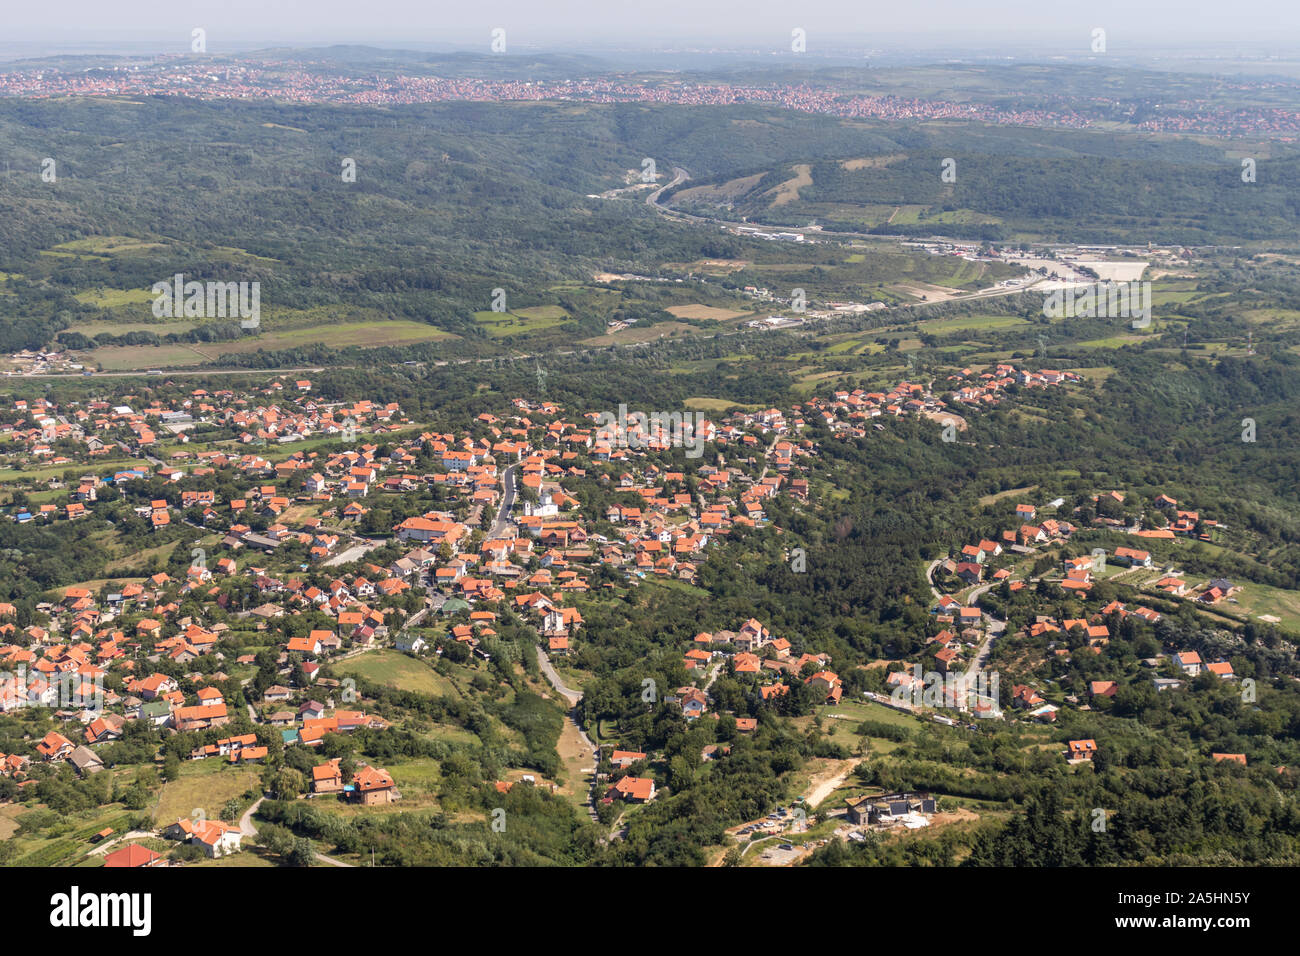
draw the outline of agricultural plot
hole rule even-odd
[[[538,306],[503,312],[496,312],[490,310],[475,312],[474,319],[479,325],[483,326],[490,336],[497,338],[521,334],[527,334],[550,329],[571,321],[567,312],[559,306]]]
[[[701,304],[687,304],[689,305],[667,307],[666,311],[678,318],[702,320],[724,321],[752,315],[754,313],[745,311],[713,307]]]
[[[104,371],[130,371],[145,368],[165,368],[191,366],[220,360],[222,356],[266,350],[270,351],[316,345],[332,348],[361,347],[393,347],[454,338],[453,334],[424,323],[411,320],[394,320],[371,322],[350,322],[270,331],[226,342],[129,346],[105,346],[86,353],[87,363],[99,365]]]

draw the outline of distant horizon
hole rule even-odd
[[[118,37],[103,29],[80,35],[75,30],[41,37],[10,31],[0,41],[0,49],[12,47],[37,48],[56,53],[79,47],[102,53],[189,52],[190,30],[200,26],[207,32],[209,52],[214,54],[280,47],[307,49],[340,45],[420,52],[461,53],[489,52],[492,27],[484,27],[481,37],[464,36],[422,39],[406,35],[265,34],[245,35],[224,32],[200,20],[178,32],[153,30],[150,35],[124,31]],[[843,55],[860,50],[895,50],[914,54],[960,50],[972,55],[994,57],[1013,51],[1020,56],[1036,48],[1041,55],[1090,55],[1089,44],[1092,29],[1039,31],[881,32],[858,35],[842,31],[820,35],[810,28],[806,28],[806,55]],[[625,50],[659,52],[790,53],[790,33],[740,36],[570,36],[563,39],[499,24],[508,34],[509,52],[584,53]],[[1111,30],[1107,30],[1109,52],[1119,55],[1158,53],[1300,56],[1300,31],[1268,36],[1146,37]]]
[[[449,53],[487,50],[493,29],[506,30],[508,52],[592,53],[626,51],[653,53],[790,54],[792,30],[804,30],[808,56],[845,54],[865,50],[907,53],[961,51],[984,56],[1089,54],[1093,29],[1106,30],[1107,50],[1118,57],[1155,53],[1300,56],[1300,19],[1291,0],[1264,0],[1242,7],[1203,0],[1095,0],[1085,8],[1047,7],[1035,0],[1010,0],[982,5],[953,0],[918,0],[898,9],[867,9],[849,0],[805,0],[795,6],[778,0],[662,0],[643,12],[580,0],[551,0],[542,6],[527,0],[493,0],[480,4],[427,3],[422,0],[372,0],[359,8],[349,0],[196,0],[181,6],[170,0],[122,0],[107,6],[99,0],[65,0],[54,19],[47,8],[28,4],[8,10],[0,52],[22,47],[32,56],[86,49],[97,53],[188,52],[191,29],[203,27],[211,54],[242,52],[268,46],[309,47],[346,44]]]
[[[882,65],[906,61],[939,65],[946,61],[1028,63],[1055,61],[1072,61],[1165,69],[1175,67],[1194,71],[1197,63],[1212,68],[1217,64],[1250,63],[1266,69],[1269,63],[1300,65],[1300,41],[1281,49],[1277,43],[1251,43],[1221,39],[1179,46],[1122,46],[1109,38],[1105,55],[1094,54],[1085,46],[1074,48],[1061,37],[1056,45],[1026,37],[1004,36],[1000,46],[984,45],[968,33],[965,43],[941,43],[933,36],[879,34],[857,45],[851,37],[838,36],[834,45],[817,46],[815,35],[809,34],[807,50],[798,56],[785,49],[735,41],[731,43],[699,41],[573,41],[567,44],[527,43],[516,34],[508,34],[508,49],[502,54],[491,53],[487,35],[482,44],[417,42],[410,39],[271,37],[241,40],[207,32],[207,57],[246,56],[272,50],[300,53],[350,47],[419,55],[579,56],[608,59],[621,55],[636,57],[630,68],[643,69],[655,58],[734,60],[736,65],[846,65],[867,61]],[[86,40],[20,40],[11,36],[0,41],[0,64],[65,56],[134,57],[189,56],[188,32],[180,42],[139,39],[127,42],[104,39]]]

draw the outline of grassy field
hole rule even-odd
[[[201,346],[205,350],[221,354],[254,351],[261,349],[273,350],[315,344],[338,348],[353,346],[373,347],[398,346],[450,338],[452,334],[423,322],[408,320],[386,320],[380,321],[347,322],[271,331],[232,343],[217,343]]]
[[[1300,592],[1286,590],[1252,582],[1233,582],[1245,584],[1242,591],[1233,596],[1238,603],[1234,605],[1225,600],[1216,605],[1216,609],[1228,614],[1252,620],[1267,616],[1277,618],[1279,626],[1294,632],[1300,632]]]
[[[1099,348],[1119,348],[1142,341],[1145,336],[1131,335],[1121,335],[1075,343],[1080,347]]]
[[[124,305],[138,304],[151,302],[155,297],[151,291],[146,289],[125,289],[98,288],[81,292],[74,296],[77,300],[97,307],[106,309]]]
[[[72,471],[79,475],[93,473],[99,475],[110,474],[120,471],[130,470],[137,467],[150,468],[150,463],[143,459],[127,459],[106,463],[98,463],[91,465],[65,464],[25,470],[8,469],[0,470],[0,482],[47,481],[51,478],[62,477],[65,472]],[[5,445],[0,442],[0,451],[5,451]]]
[[[109,346],[92,350],[87,355],[87,362],[100,365],[105,371],[127,371],[141,369],[191,366],[220,360],[221,356],[267,350],[273,351],[317,344],[332,348],[400,346],[451,338],[452,334],[428,324],[411,320],[392,320],[337,323],[268,331],[227,342],[198,343],[194,345],[180,343],[155,346]]]
[[[916,729],[919,722],[912,716],[871,701],[842,701],[838,704],[827,705],[820,710],[823,715],[838,714],[857,721],[870,720],[901,727]]]
[[[873,756],[888,754],[900,746],[897,742],[881,737],[858,735],[857,728],[866,720],[917,730],[919,726],[917,721],[908,715],[869,701],[842,701],[838,703],[817,708],[814,715],[821,717],[821,727],[834,743],[844,746],[852,753]],[[813,715],[796,719],[794,725],[805,733],[813,724]]]
[[[713,307],[702,304],[690,304],[686,305],[669,307],[665,310],[677,318],[690,319],[723,321],[753,315],[753,312]]]
[[[1291,328],[1300,326],[1300,310],[1288,309],[1250,309],[1241,311],[1240,317],[1251,324],[1266,324],[1276,329]]]
[[[158,557],[165,560],[180,545],[180,541],[173,541],[156,547],[137,551],[112,561],[105,565],[105,571],[111,575],[117,572],[140,567],[154,557]],[[220,540],[214,535],[210,537],[212,541]]]
[[[1028,325],[1024,319],[1015,316],[997,315],[985,315],[981,316],[960,316],[951,318],[928,320],[917,323],[917,328],[930,333],[938,332],[991,329],[1002,329]]]
[[[581,340],[579,344],[597,346],[628,344],[646,342],[665,337],[679,337],[686,334],[696,334],[700,331],[693,326],[675,322],[660,322],[652,325],[638,325],[612,333]]]
[[[936,207],[913,204],[909,204],[901,207],[896,215],[890,220],[893,225],[916,225],[923,222],[936,223],[984,224],[1002,222],[998,217],[981,213],[973,209],[965,208],[935,211]]]
[[[721,412],[734,408],[750,410],[758,410],[762,405],[738,403],[724,399],[705,397],[692,397],[684,400],[683,404],[688,409],[710,412]]]
[[[166,826],[181,818],[189,818],[196,808],[201,808],[209,820],[218,820],[224,804],[229,800],[259,786],[260,769],[255,767],[234,767],[217,758],[183,762],[180,779],[164,784],[154,811],[154,821],[161,826]]]
[[[335,671],[341,676],[352,675],[402,690],[438,696],[460,696],[453,683],[437,673],[427,664],[395,650],[383,650],[364,654],[335,666]]]
[[[145,320],[126,320],[120,321],[94,321],[74,324],[66,331],[79,333],[91,338],[102,333],[108,333],[114,335],[122,335],[132,332],[151,332],[160,336],[188,332],[200,323],[194,320],[186,321],[169,320],[152,322]],[[82,297],[96,295],[96,292],[78,294],[77,298],[88,301]],[[122,290],[106,290],[110,292],[117,292]]]
[[[186,345],[177,344],[156,346],[109,346],[95,349],[85,354],[85,361],[89,364],[98,366],[104,371],[133,371],[156,368],[170,368],[194,366],[210,360],[205,355]]]
[[[979,505],[985,507],[991,505],[1004,498],[1025,495],[1038,489],[1038,485],[1031,485],[1018,488],[1009,489],[1005,491],[981,497],[978,501]]]
[[[495,338],[535,332],[555,327],[570,321],[570,315],[560,306],[539,306],[503,312],[497,312],[489,310],[474,313],[474,318],[477,323],[485,327],[489,335]]]
[[[17,818],[28,809],[20,804],[12,803],[0,808],[0,840],[7,839],[13,836],[17,829]]]
[[[764,194],[772,196],[772,206],[780,206],[798,200],[802,188],[812,185],[811,166],[807,164],[796,164],[790,168],[795,175]]]
[[[426,805],[436,799],[437,787],[442,778],[440,767],[437,761],[431,758],[417,758],[400,762],[389,761],[384,766],[392,775],[397,788],[401,793],[403,805],[408,806]]]
[[[132,237],[116,236],[95,236],[59,244],[53,249],[73,253],[85,253],[101,255],[128,255],[136,253],[150,253],[166,248],[165,243],[153,242]]]
[[[557,751],[563,767],[563,778],[560,791],[577,805],[584,805],[591,782],[591,774],[582,772],[593,770],[594,766],[591,753],[584,744],[573,721],[566,718],[557,745]]]
[[[422,730],[427,736],[453,744],[464,745],[471,745],[477,743],[479,739],[474,733],[462,727],[453,724],[435,723],[429,728]]]

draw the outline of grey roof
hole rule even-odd
[[[101,758],[86,746],[82,745],[75,748],[69,758],[70,762],[80,771],[88,769],[97,770],[103,767],[103,762]]]

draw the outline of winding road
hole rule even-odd
[[[581,692],[568,687],[555,670],[546,652],[539,647],[538,652],[538,659],[540,670],[558,693],[564,697],[569,706],[566,717],[581,742],[592,756],[593,764],[598,763],[598,749],[582,729],[576,717],[576,707],[582,696]],[[593,820],[597,820],[593,793],[589,787],[586,803],[589,814]]]
[[[964,675],[964,685],[968,690],[974,685],[989,655],[993,641],[1002,636],[1005,631],[1007,622],[985,612],[984,615],[990,623],[983,640],[978,647]],[[966,606],[975,606],[982,595],[995,586],[993,582],[974,588],[967,596],[965,602]],[[933,583],[933,573],[943,559],[939,558],[931,562],[925,572],[927,581],[936,601],[943,596]]]

